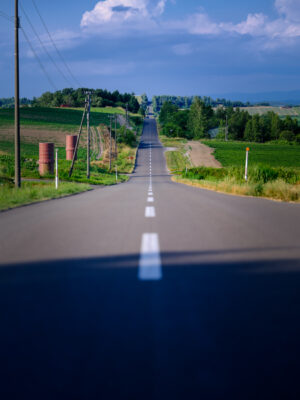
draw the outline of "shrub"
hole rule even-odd
[[[289,142],[292,142],[295,138],[295,136],[293,132],[288,130],[285,130],[280,133],[280,138],[281,140],[285,140]]]

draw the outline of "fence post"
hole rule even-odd
[[[56,148],[55,151],[56,151],[55,160],[55,188],[58,189],[58,148]]]
[[[248,161],[250,148],[248,146],[246,149],[246,156],[245,171],[245,181],[248,181]]]

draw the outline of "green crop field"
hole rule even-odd
[[[20,108],[20,121],[22,126],[32,127],[57,130],[71,131],[78,130],[82,116],[82,109],[51,108],[35,108],[37,107],[29,108]],[[96,110],[91,112],[90,117],[90,122],[92,126],[103,124],[109,125],[109,116],[111,113],[103,111]],[[0,109],[0,128],[7,127],[13,127],[14,121],[14,109]]]
[[[214,156],[224,167],[235,166],[242,166],[245,162],[245,153],[246,147],[250,147],[249,160],[249,165],[263,165],[275,167],[283,167],[300,168],[300,146],[296,144],[268,144],[237,142],[224,142],[211,140],[213,141],[201,141],[205,144],[215,149]]]

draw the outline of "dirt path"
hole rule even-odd
[[[189,156],[192,163],[195,167],[201,166],[210,167],[221,168],[222,166],[219,161],[217,161],[213,155],[214,149],[211,148],[199,142],[195,141],[192,141],[188,142],[187,147],[189,151]]]

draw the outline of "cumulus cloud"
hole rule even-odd
[[[129,31],[139,30],[140,31],[146,31],[154,28],[156,24],[155,20],[164,13],[167,0],[104,0],[102,1],[98,1],[93,10],[85,12],[82,17],[81,26],[84,30],[101,31],[106,31],[108,30],[116,33],[124,30]]]
[[[299,0],[276,0],[275,2],[275,6],[279,13],[283,15],[289,20],[291,21],[300,22],[300,4]]]
[[[217,23],[213,21],[205,14],[197,14],[191,17],[187,21],[188,31],[192,34],[197,34],[201,35],[210,34],[216,34],[233,33],[241,35],[248,35],[256,37],[260,36],[270,39],[290,39],[300,37],[300,0],[275,0],[275,6],[280,16],[276,19],[272,20],[267,16],[261,13],[249,14],[245,20],[237,24],[221,22]]]
[[[212,21],[207,14],[203,13],[198,13],[188,18],[187,23],[188,29],[190,33],[195,34],[205,35],[210,34],[219,34],[221,30],[220,25]]]

